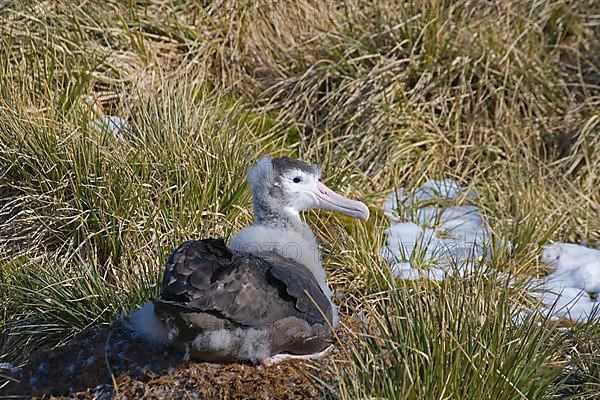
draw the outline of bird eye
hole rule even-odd
[[[293,181],[295,183],[300,183],[302,180],[302,178],[298,176],[294,178]]]

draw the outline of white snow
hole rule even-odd
[[[455,273],[462,275],[471,273],[475,263],[489,255],[490,249],[490,236],[484,220],[474,205],[457,205],[462,201],[476,198],[476,192],[464,188],[451,179],[430,180],[410,194],[402,188],[389,196],[384,203],[384,213],[395,223],[385,230],[387,238],[386,245],[382,250],[382,256],[390,262],[393,275],[405,279],[442,279]]]
[[[131,127],[128,122],[124,119],[120,117],[112,115],[106,115],[93,121],[93,126],[100,131],[112,134],[116,137],[122,140],[123,138],[122,133],[131,131]]]
[[[402,209],[407,210],[415,203],[440,200],[457,200],[461,198],[470,199],[476,198],[476,192],[470,190],[466,190],[455,181],[450,179],[444,179],[442,180],[430,180],[426,182],[412,193],[408,193],[402,188],[398,189],[395,193],[390,194],[385,201],[383,206],[384,214],[394,221],[401,221],[398,214]],[[423,207],[417,210],[427,213],[426,208],[435,213],[439,208],[437,207]]]
[[[565,243],[556,243],[551,245],[546,246],[542,252],[541,261],[554,268],[548,279],[557,284],[566,287],[570,287],[584,289],[588,292],[596,293],[600,292],[600,250],[590,248],[575,244]]]
[[[545,306],[541,311],[554,318],[566,318],[579,322],[585,322],[591,316],[598,318],[600,315],[596,315],[595,309],[600,303],[596,300],[600,291],[600,250],[590,248],[576,244],[558,242],[544,247],[541,257],[541,261],[549,265],[553,270],[542,280],[533,283],[538,287],[534,287],[532,292]]]
[[[475,191],[464,188],[455,181],[446,179],[430,180],[412,192],[400,188],[386,199],[383,206],[384,213],[393,223],[384,232],[387,238],[386,244],[381,251],[382,256],[389,262],[392,273],[396,277],[409,280],[420,279],[440,280],[456,274],[462,276],[471,274],[476,266],[487,263],[492,254],[491,237],[488,225],[476,206],[462,203],[475,200],[477,196]],[[551,318],[567,318],[578,322],[586,321],[591,316],[600,320],[600,312],[595,312],[600,300],[600,250],[569,243],[557,243],[544,246],[540,260],[551,267],[551,271],[545,278],[534,280],[529,287],[530,292],[541,302],[540,311]]]

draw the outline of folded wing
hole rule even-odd
[[[228,249],[222,239],[205,239],[207,240],[185,242],[171,254],[166,265],[160,300],[155,303],[160,314],[165,313],[173,314],[173,309],[183,313],[206,313],[224,320],[225,326],[235,326],[257,328],[266,327],[284,318],[295,317],[304,320],[310,325],[317,324],[326,325],[332,315],[331,304],[328,298],[323,294],[311,272],[299,263],[272,253],[255,255],[234,253]],[[208,327],[196,326],[201,330]]]

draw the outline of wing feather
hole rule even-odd
[[[188,313],[203,312],[219,316],[237,325],[251,327],[262,327],[267,326],[283,318],[296,317],[306,320],[309,324],[324,323],[326,318],[331,319],[331,305],[329,299],[324,295],[311,272],[299,263],[273,254],[257,256],[235,253],[228,249],[222,239],[205,239],[207,240],[185,242],[171,254],[166,264],[161,294],[161,299],[156,302],[157,308],[161,309],[161,302],[165,304],[164,310],[178,309]]]
[[[175,250],[167,260],[161,290],[161,298],[166,300],[187,301],[201,296],[210,288],[212,275],[217,271],[230,263],[234,255],[226,246],[222,239],[207,239],[199,241],[186,241]]]

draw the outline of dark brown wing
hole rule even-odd
[[[186,305],[192,310],[216,313],[240,325],[251,327],[261,327],[266,326],[283,317],[293,315],[298,317],[302,314],[295,309],[293,299],[288,296],[279,288],[280,283],[268,277],[271,265],[259,258],[248,255],[238,258],[218,272],[215,276],[210,289],[201,297],[191,301]]]
[[[235,324],[250,327],[265,327],[285,317],[297,317],[307,321],[311,325],[317,323],[324,324],[326,319],[331,319],[332,312],[329,300],[320,289],[311,272],[302,265],[288,259],[271,254],[262,257],[235,254],[228,250],[222,240],[205,240],[186,242],[171,255],[167,263],[160,300],[156,302],[157,307],[166,310],[176,308],[188,313],[203,312],[222,317]]]
[[[261,257],[271,263],[270,274],[283,285],[288,295],[294,299],[296,308],[303,313],[305,320],[311,324],[318,323],[324,323],[326,319],[331,321],[332,317],[331,303],[329,299],[323,292],[313,275],[306,267],[299,263],[290,259],[274,254],[271,254]]]
[[[210,287],[212,278],[216,271],[230,263],[234,255],[226,246],[223,239],[205,239],[198,241],[186,241],[181,245],[169,256],[165,268],[161,290],[161,298],[165,300],[186,302],[202,296]]]
[[[325,318],[331,319],[331,305],[328,298],[322,293],[313,276],[304,266],[279,256],[259,257],[247,255],[238,258],[215,275],[211,289],[206,295],[188,303],[189,307],[199,311],[216,312],[241,325],[256,327],[269,325],[281,319],[294,316],[303,319],[310,324],[325,323]]]

